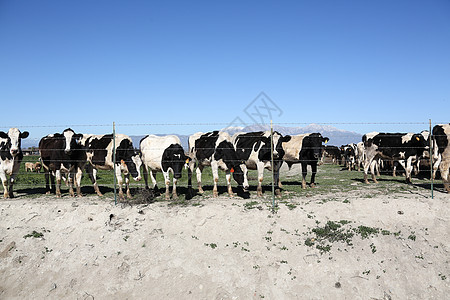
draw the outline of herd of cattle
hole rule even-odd
[[[190,199],[195,195],[192,185],[192,175],[195,169],[199,194],[203,193],[201,176],[205,166],[211,166],[213,177],[213,197],[218,195],[219,168],[225,172],[228,194],[233,195],[231,184],[232,176],[242,191],[249,188],[248,169],[257,170],[258,178],[257,195],[262,196],[263,169],[273,170],[276,193],[280,193],[281,184],[279,176],[280,168],[284,161],[290,168],[293,164],[300,163],[302,167],[302,187],[306,188],[307,165],[311,166],[312,173],[309,185],[314,186],[317,166],[323,158],[323,153],[337,161],[343,160],[349,170],[363,166],[365,183],[369,183],[368,178],[369,168],[373,182],[377,182],[375,174],[383,161],[391,161],[399,164],[404,168],[407,182],[411,182],[411,174],[414,168],[418,168],[421,160],[429,159],[430,140],[428,131],[417,133],[383,133],[373,132],[364,135],[360,143],[340,147],[324,146],[329,140],[318,132],[291,136],[269,131],[229,134],[222,131],[192,134],[189,138],[189,150],[185,152],[178,137],[174,135],[163,136],[149,135],[140,140],[139,150],[135,149],[129,136],[122,134],[93,135],[77,133],[69,128],[60,133],[51,134],[42,138],[39,143],[40,162],[26,166],[27,170],[43,166],[47,193],[55,191],[57,197],[61,197],[61,180],[67,180],[69,187],[69,195],[75,196],[73,185],[75,185],[77,195],[81,196],[81,177],[86,170],[97,194],[101,195],[96,179],[97,170],[115,170],[121,199],[125,198],[122,188],[123,182],[122,173],[125,178],[126,196],[130,198],[129,179],[130,174],[136,181],[141,180],[141,165],[147,190],[149,173],[153,189],[158,191],[155,172],[163,172],[165,186],[165,198],[170,199],[170,173],[173,173],[172,198],[177,198],[176,186],[184,167],[188,172],[188,187],[186,199]],[[4,191],[4,198],[13,197],[13,186],[23,158],[20,141],[30,136],[27,131],[22,132],[16,128],[12,128],[6,133],[0,131],[0,174]],[[434,173],[439,168],[446,192],[450,192],[449,180],[450,154],[450,123],[434,126],[432,133],[432,157]]]

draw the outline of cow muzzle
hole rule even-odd
[[[18,149],[11,149],[10,152],[12,156],[16,156],[19,152]]]

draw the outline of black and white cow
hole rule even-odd
[[[140,140],[140,148],[143,167],[143,173],[145,182],[145,186],[148,190],[148,169],[150,169],[150,177],[153,184],[153,189],[157,191],[157,184],[154,173],[159,172],[163,173],[166,188],[165,195],[166,200],[170,199],[169,187],[170,183],[170,171],[173,175],[173,183],[172,196],[174,200],[178,198],[176,190],[177,180],[181,178],[183,166],[188,162],[188,158],[185,153],[181,145],[180,139],[174,135],[162,136],[148,135]]]
[[[322,155],[323,147],[323,143],[327,143],[329,139],[326,137],[322,137],[321,133],[309,133],[290,136],[285,136],[282,145],[285,153],[283,159],[288,165],[290,169],[293,164],[300,163],[302,167],[302,188],[306,188],[307,165],[310,165],[312,171],[310,187],[315,187],[315,178],[317,171],[317,165],[319,160]]]
[[[29,134],[27,131],[21,132],[16,128],[10,128],[7,133],[0,131],[0,178],[1,178],[4,191],[4,198],[13,198],[13,185],[16,177],[19,171],[20,165],[23,158],[23,154],[21,148],[21,139],[27,138]]]
[[[116,134],[113,142],[113,134],[99,135],[93,135],[85,134],[83,137],[82,143],[86,150],[87,159],[88,163],[86,168],[95,190],[98,195],[102,196],[96,180],[97,169],[106,170],[113,170],[115,164],[116,168],[115,173],[119,187],[119,195],[120,199],[124,199],[124,195],[122,189],[123,180],[121,174],[123,173],[125,177],[126,193],[128,198],[132,198],[129,187],[129,175],[131,174],[134,180],[139,181],[141,178],[140,169],[142,162],[138,152],[134,149],[132,141],[129,136],[122,134]],[[115,160],[113,160],[113,147],[115,143]]]
[[[361,170],[361,166],[363,165],[365,160],[365,156],[364,143],[362,142],[358,142],[356,145],[356,149],[355,153],[356,159],[357,168],[358,172]]]
[[[364,167],[364,179],[366,183],[369,183],[368,178],[368,171],[370,167],[373,181],[377,183],[374,171],[377,158],[397,161],[405,168],[407,184],[411,182],[411,174],[413,167],[413,161],[422,156],[427,146],[426,140],[422,134],[408,133],[384,133],[372,132],[364,135],[362,138],[364,145],[366,156]]]
[[[433,143],[434,153],[433,157],[438,157],[439,168],[443,182],[445,191],[450,193],[450,177],[449,173],[450,163],[450,124],[439,124],[434,126],[432,132]]]
[[[61,179],[65,179],[62,173],[67,174],[69,183],[69,192],[70,196],[74,196],[73,185],[73,179],[76,175],[81,178],[82,170],[86,161],[86,153],[80,142],[83,135],[75,133],[72,129],[69,128],[64,130],[62,134],[58,133],[48,135],[42,138],[39,143],[39,150],[44,172],[46,183],[46,193],[49,194],[54,187],[56,190],[55,192],[57,197],[61,197],[61,192],[60,188],[61,184]],[[79,182],[76,185],[77,191],[77,195],[81,197],[81,192]],[[55,183],[55,176],[56,178],[56,186]]]
[[[257,170],[258,172],[258,180],[257,195],[262,197],[262,185],[264,168],[266,168],[273,171],[275,184],[279,182],[279,170],[283,162],[284,152],[282,145],[282,142],[286,140],[279,132],[273,131],[273,156],[274,164],[272,167],[271,158],[271,131],[262,131],[258,132],[240,133],[233,134],[232,141],[239,160],[246,163],[242,165],[245,180],[247,183],[248,169]],[[276,193],[280,196],[280,191],[277,186]]]
[[[357,149],[356,144],[353,143],[341,146],[341,151],[342,155],[344,158],[344,166],[350,171],[355,169],[356,165],[356,153]]]
[[[188,194],[192,196],[192,182],[191,178],[195,164],[197,164],[196,173],[198,187],[199,193],[203,194],[202,181],[202,173],[205,166],[211,166],[213,177],[213,197],[218,197],[218,191],[217,186],[219,179],[218,168],[226,172],[227,191],[230,196],[233,196],[231,184],[231,175],[239,186],[246,190],[248,187],[248,183],[242,169],[242,161],[236,153],[230,135],[226,132],[215,131],[206,133],[199,132],[194,134],[189,137],[189,157],[192,159],[189,165],[188,180]]]

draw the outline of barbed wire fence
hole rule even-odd
[[[196,132],[208,132],[216,130],[228,131],[231,135],[240,131],[257,131],[261,130],[278,131],[282,134],[287,135],[321,132],[323,136],[330,135],[329,145],[333,145],[339,148],[344,145],[361,142],[361,135],[372,131],[398,133],[419,133],[423,131],[428,131],[430,178],[430,187],[431,197],[434,198],[433,159],[432,127],[437,124],[448,124],[448,122],[434,122],[428,120],[421,122],[340,122],[315,123],[295,122],[280,122],[243,124],[247,126],[235,126],[237,122],[225,123],[118,123],[113,122],[109,124],[61,124],[57,125],[41,124],[30,124],[7,126],[0,126],[0,130],[7,132],[10,127],[15,127],[21,130],[30,132],[31,142],[22,141],[22,151],[31,158],[37,160],[39,154],[37,150],[40,138],[53,133],[60,133],[67,128],[73,129],[76,133],[91,134],[112,134],[114,138],[116,133],[125,134],[131,137],[135,148],[139,149],[139,140],[147,135],[152,134],[162,135],[167,134],[175,134],[179,136],[186,154],[190,155],[187,142],[190,135]],[[24,159],[18,175],[15,190],[34,190],[30,193],[42,192],[44,184],[43,175],[41,179],[34,177],[29,181],[23,179],[32,175],[25,168],[24,163],[30,159]],[[117,186],[116,176],[113,176],[113,182],[101,184],[113,189],[115,202],[117,198],[116,194]],[[365,131],[359,133],[349,130],[334,129],[329,127],[340,127],[341,125],[347,127],[357,127],[359,131]],[[275,206],[275,195],[274,188],[278,183],[274,182],[273,170],[271,179],[273,206]],[[143,188],[144,182],[134,182],[130,184],[138,188]],[[332,165],[332,161],[325,159],[323,163]],[[272,161],[274,145],[270,146]],[[157,185],[164,186],[160,178]],[[117,153],[113,150],[113,162]],[[212,185],[212,180],[204,183]],[[382,159],[386,162],[393,161],[388,159]],[[116,144],[112,149],[116,149]],[[256,183],[248,182],[252,185]]]

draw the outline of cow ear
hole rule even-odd
[[[27,131],[25,131],[20,134],[20,138],[24,139],[28,137],[29,136],[29,132]]]
[[[8,134],[2,131],[0,131],[0,138],[8,138]]]
[[[75,134],[74,137],[76,139],[81,139],[83,136],[83,134]]]
[[[330,138],[326,137],[322,139],[324,140],[323,141],[325,144],[328,143],[329,139]]]
[[[283,137],[282,142],[289,142],[291,140],[291,136],[289,135],[287,135]]]

